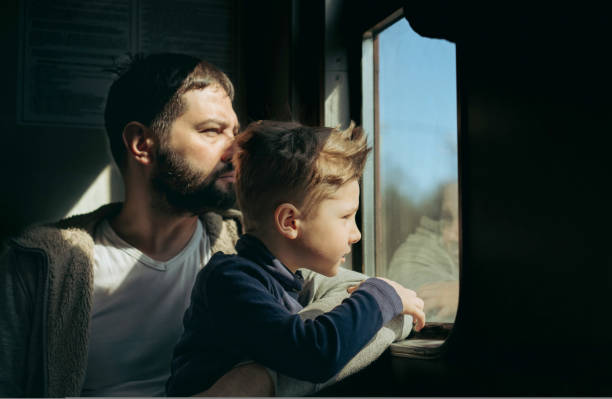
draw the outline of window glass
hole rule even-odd
[[[455,45],[447,41],[422,37],[415,33],[405,19],[402,18],[377,34],[378,62],[378,76],[377,171],[375,175],[379,180],[377,185],[376,244],[376,273],[385,275],[416,291],[425,300],[428,321],[453,322],[457,310],[459,268],[458,257],[459,222],[458,218],[457,117]]]

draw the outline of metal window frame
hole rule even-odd
[[[362,125],[368,137],[368,142],[373,146],[372,155],[367,159],[363,175],[361,200],[362,218],[362,229],[363,273],[370,276],[383,274],[381,258],[382,254],[376,249],[381,247],[382,233],[382,221],[380,217],[382,204],[380,196],[380,169],[379,144],[380,140],[379,117],[379,97],[378,76],[379,70],[378,47],[378,34],[404,16],[403,8],[402,7],[363,34],[361,66],[362,70]]]

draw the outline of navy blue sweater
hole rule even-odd
[[[236,245],[237,255],[215,254],[198,275],[191,296],[191,303],[184,316],[184,332],[175,348],[171,368],[171,375],[166,386],[168,396],[190,396],[207,389],[218,379],[241,361],[251,360],[291,377],[312,382],[323,382],[336,375],[360,349],[364,347],[384,324],[403,311],[401,300],[393,288],[382,280],[371,278],[366,281],[336,308],[311,320],[303,320],[296,313],[303,309],[297,298],[304,282],[299,271],[294,274],[269,252],[262,242],[250,235],[243,235]]]

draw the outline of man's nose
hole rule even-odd
[[[233,155],[235,150],[235,140],[232,139],[227,146],[221,157],[221,161],[226,163],[230,163],[232,160]]]

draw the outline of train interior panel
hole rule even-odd
[[[364,128],[373,149],[361,182],[361,205],[357,217],[362,236],[344,266],[368,275],[392,278],[425,297],[428,323],[424,329],[393,345],[369,367],[318,393],[325,396],[611,396],[612,323],[605,314],[612,310],[612,269],[610,201],[612,130],[612,98],[610,45],[612,22],[599,3],[480,2],[372,0],[205,0],[192,2],[140,1],[98,2],[95,9],[59,1],[11,0],[2,4],[0,41],[5,55],[0,67],[4,82],[0,105],[0,123],[3,137],[0,238],[4,240],[27,226],[89,211],[107,202],[121,201],[124,193],[120,175],[110,158],[102,119],[105,93],[111,82],[108,70],[128,53],[170,51],[191,53],[213,62],[227,72],[237,88],[234,105],[242,126],[261,119],[293,120],[308,125],[347,126],[352,120]]]

